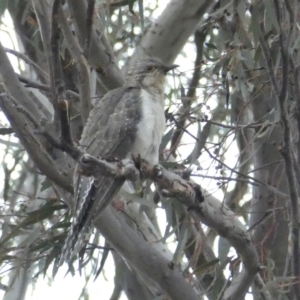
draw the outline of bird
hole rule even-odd
[[[160,59],[152,57],[147,57],[136,62],[128,72],[123,86],[110,91],[99,101],[91,111],[83,131],[79,145],[86,153],[97,158],[105,159],[109,157],[113,157],[119,160],[130,158],[134,155],[138,155],[153,165],[157,164],[159,160],[159,148],[165,129],[164,98],[165,77],[169,71],[175,69],[179,65],[164,65]],[[73,221],[61,252],[59,264],[70,261],[82,248],[91,228],[93,220],[99,217],[104,210],[110,203],[124,184],[125,179],[118,177],[97,176],[97,178],[89,177],[78,174],[76,165],[74,173],[74,184],[75,206]]]

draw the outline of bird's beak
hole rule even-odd
[[[180,66],[178,65],[174,64],[170,66],[165,66],[164,69],[165,73],[166,73]]]

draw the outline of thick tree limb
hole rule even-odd
[[[71,193],[73,193],[72,185],[68,177],[65,176],[58,172],[53,161],[43,148],[33,131],[32,127],[25,118],[24,115],[17,111],[16,107],[14,105],[5,95],[0,95],[0,106],[7,118],[19,139],[26,150],[28,154],[40,171],[55,183]]]
[[[115,278],[115,282],[116,284],[113,293],[110,298],[110,300],[115,300],[119,299],[120,295],[123,290],[129,300],[140,299],[146,300],[150,300],[154,299],[159,295],[163,293],[158,289],[155,283],[156,290],[159,290],[160,293],[154,293],[151,288],[149,284],[149,278],[145,279],[141,277],[141,273],[136,270],[128,265],[128,261],[125,263],[124,259],[115,251],[111,251],[114,261],[116,267]]]
[[[38,110],[36,106],[32,101],[26,92],[25,89],[18,79],[8,58],[4,47],[0,44],[0,74],[2,78],[2,82],[3,82],[6,89],[10,94],[13,98],[17,99],[19,103],[28,109],[37,119],[41,118],[40,112]]]
[[[118,67],[113,54],[111,50],[106,46],[109,44],[106,40],[104,30],[99,37],[94,27],[92,27],[90,34],[90,44],[88,57],[88,61],[91,67],[95,69],[99,77],[108,90],[113,89],[122,85],[124,81],[122,73]],[[87,18],[87,8],[86,1],[80,0],[75,1],[69,0],[67,2],[72,16],[75,28],[76,34],[78,38],[81,48],[83,49],[86,43],[86,39],[88,35],[87,30],[86,22]]]
[[[250,237],[246,230],[238,220],[234,213],[218,201],[206,201],[203,196],[199,187],[192,185],[177,175],[164,169],[160,166],[152,166],[143,160],[138,162],[141,175],[152,180],[163,190],[167,190],[170,194],[174,196],[203,223],[217,231],[222,236],[226,238],[241,256],[244,266],[243,270],[239,275],[232,283],[229,289],[226,290],[224,299],[243,299],[259,269],[258,259],[255,248],[251,241]],[[96,224],[101,226],[100,231],[109,241],[115,247],[116,241],[112,241],[107,235],[107,231],[99,224],[109,224],[103,220],[104,217],[99,218]],[[92,165],[96,165],[94,160]],[[114,173],[119,173],[115,171]]]
[[[70,192],[73,193],[69,180],[57,171],[52,160],[39,141],[37,137],[33,133],[32,128],[28,123],[24,116],[17,112],[16,108],[14,107],[15,103],[7,99],[5,95],[2,95],[0,100],[0,106],[18,137],[31,158],[42,172],[50,179]],[[29,97],[14,71],[8,59],[4,48],[0,42],[0,66],[1,64],[0,73],[5,87],[12,99],[16,99],[17,103],[26,108],[32,115],[33,119],[38,120],[42,117],[36,106]]]
[[[190,284],[185,280],[177,269],[171,269],[169,265],[169,261],[165,258],[138,235],[138,233],[129,227],[124,220],[113,211],[109,206],[95,222],[96,227],[107,240],[122,257],[129,261],[132,266],[147,277],[155,281],[166,294],[169,295],[172,300],[180,300],[184,299],[195,300],[199,300],[199,295],[196,294]]]
[[[146,33],[136,51],[133,58],[130,62],[130,66],[132,66],[134,61],[146,55],[149,55],[161,58],[164,62],[168,64],[172,63],[188,39],[195,31],[203,15],[208,12],[213,5],[215,1],[197,0],[184,1],[182,0],[171,0],[164,11]]]

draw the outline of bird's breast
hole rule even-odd
[[[159,159],[159,147],[163,135],[165,130],[164,100],[164,94],[152,94],[142,88],[141,93],[141,117],[137,127],[136,137],[134,142],[132,154],[136,155],[139,154],[151,164],[157,164]]]

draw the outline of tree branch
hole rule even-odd
[[[169,261],[158,252],[147,242],[142,239],[137,232],[130,228],[121,216],[116,214],[109,206],[95,222],[95,226],[99,231],[107,240],[110,244],[125,260],[129,261],[131,266],[158,284],[161,289],[173,300],[180,300],[184,299],[195,300],[199,300],[199,295],[196,294],[190,284],[187,282],[176,268],[172,269],[169,265]],[[108,227],[107,224],[111,224]]]
[[[35,70],[39,76],[41,76],[45,81],[49,79],[49,77],[47,73],[37,64],[33,61],[27,56],[24,54],[12,49],[5,48],[5,51],[8,53],[15,55],[16,57],[20,58],[28,64],[32,66]]]
[[[36,135],[34,135],[33,130],[28,122],[24,117],[24,115],[17,111],[17,109],[13,103],[7,99],[6,95],[0,95],[0,106],[10,123],[14,131],[20,140],[25,149],[32,160],[42,173],[59,186],[63,188],[70,193],[73,193],[72,185],[68,177],[63,175],[56,170],[55,165],[53,161],[43,148],[39,142]],[[32,115],[33,120],[37,119]]]
[[[82,49],[72,33],[68,23],[67,19],[60,4],[59,11],[59,18],[63,34],[68,45],[68,48],[71,54],[74,59],[78,73],[79,78],[78,81],[78,86],[80,95],[81,107],[81,112],[82,124],[85,124],[89,115],[91,109],[91,105],[90,98],[91,98],[90,91],[90,74],[88,64],[85,58],[82,53]]]
[[[50,92],[51,92],[51,87],[47,85],[37,82],[31,80],[21,75],[17,74],[16,74],[18,78],[20,81],[21,82],[25,84],[25,87],[29,87],[38,89],[43,91]],[[66,95],[77,100],[81,99],[80,98],[79,95],[75,92],[70,90],[66,90]]]
[[[106,39],[105,32],[101,30],[100,37],[98,37],[94,27],[92,25],[91,31],[90,52],[89,50],[88,61],[90,66],[95,69],[99,77],[108,90],[113,89],[122,85],[124,81],[122,73],[118,67],[114,57],[113,53],[110,48],[108,48],[109,43]],[[72,0],[67,0],[68,5],[72,16],[75,28],[76,34],[78,38],[81,48],[83,49],[86,42],[86,37],[88,36],[86,23],[87,17],[87,6],[85,1],[81,0],[74,1]]]
[[[298,191],[294,163],[295,163],[293,155],[290,124],[290,120],[286,105],[288,92],[289,68],[290,57],[289,53],[290,45],[290,34],[285,36],[281,27],[282,23],[280,5],[278,0],[274,0],[274,5],[278,20],[280,30],[279,39],[282,67],[282,81],[281,86],[279,89],[274,71],[270,54],[263,35],[263,28],[261,24],[262,33],[261,33],[260,42],[264,57],[266,61],[276,100],[278,104],[280,117],[283,133],[283,140],[282,147],[279,149],[285,161],[285,172],[287,177],[289,194],[291,223],[292,251],[292,265],[293,275],[296,279],[300,277],[300,246],[299,242],[300,238],[299,221],[299,216]],[[300,294],[300,286],[299,283],[292,286],[297,296]]]
[[[51,31],[50,19],[51,14],[51,10],[47,3],[45,1],[33,0],[31,0],[38,22],[39,26],[39,30],[43,44],[43,47],[45,54],[48,70],[47,70],[49,74],[50,80],[50,85],[52,89],[51,92],[53,98],[55,94],[54,87],[52,70],[51,65],[51,56],[50,43],[49,34]]]
[[[147,55],[158,57],[166,64],[171,64],[174,60],[186,42],[186,41],[195,31],[203,15],[208,12],[213,5],[215,1],[195,0],[189,1],[188,4],[184,1],[178,0],[171,0],[164,11],[148,30],[142,39],[140,44],[131,59],[129,66],[131,67],[135,60]]]
[[[5,88],[14,99],[17,99],[18,103],[26,107],[36,117],[34,118],[40,119],[41,117],[40,113],[35,105],[26,92],[23,86],[18,79],[8,58],[4,48],[0,42],[0,66],[1,64],[0,72]]]
[[[87,11],[86,16],[87,14],[86,21],[86,28],[87,34],[85,43],[84,48],[84,54],[87,59],[89,54],[90,49],[91,35],[93,23],[94,10],[95,4],[95,0],[88,0]]]

